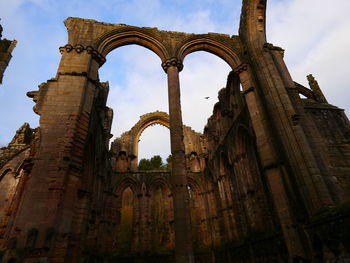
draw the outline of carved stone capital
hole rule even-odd
[[[71,44],[67,44],[64,46],[59,48],[60,53],[63,54],[64,52],[69,53],[73,50],[75,50],[77,54],[84,52],[85,50],[87,54],[91,54],[92,58],[93,59],[98,62],[98,63],[101,67],[106,61],[105,57],[97,51],[92,47],[90,46],[84,47],[84,46],[80,44],[75,44],[77,45],[73,46]]]
[[[176,57],[172,57],[172,58],[166,60],[162,63],[162,67],[166,73],[168,69],[171,66],[177,67],[179,72],[183,69],[183,66],[182,61],[181,61],[177,58]]]
[[[59,50],[62,55],[64,52],[70,53],[74,48],[72,45],[68,44],[64,45],[66,46],[59,47]]]
[[[241,73],[244,71],[247,71],[248,69],[248,64],[243,63],[241,64],[234,69],[234,72],[239,75]]]

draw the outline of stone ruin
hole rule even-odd
[[[265,29],[266,0],[243,0],[239,35],[233,36],[213,33],[203,34],[191,34],[117,24],[108,24],[80,18],[68,18],[65,22],[68,32],[68,43],[59,49],[62,55],[56,76],[39,86],[39,90],[26,94],[35,101],[34,111],[40,116],[40,127],[33,130],[26,123],[19,129],[10,144],[0,150],[0,257],[3,262],[242,262],[348,262],[350,247],[350,124],[343,110],[328,103],[314,77],[308,76],[310,88],[293,81],[283,60],[283,49],[266,42]],[[131,130],[126,132],[109,147],[113,111],[106,106],[109,84],[99,80],[98,70],[106,60],[106,55],[115,48],[131,44],[142,45],[160,57],[164,71],[168,78],[169,114],[157,111],[143,115]],[[179,80],[185,56],[196,51],[211,52],[226,61],[232,69],[228,76],[226,87],[218,92],[219,100],[201,135],[182,123]],[[152,171],[137,171],[138,139],[143,130],[154,123],[169,127],[171,134],[172,166],[170,170]]]

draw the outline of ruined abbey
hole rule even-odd
[[[34,112],[40,116],[40,126],[34,130],[26,123],[19,128],[8,146],[0,149],[0,261],[4,263],[24,262],[28,263],[59,262],[103,263],[122,262],[230,263],[277,262],[350,262],[350,124],[343,110],[328,103],[313,75],[308,75],[309,88],[293,81],[283,60],[284,50],[267,42],[265,30],[266,0],[243,0],[239,35],[184,33],[118,24],[110,24],[79,18],[67,18],[64,23],[68,31],[68,44],[59,48],[61,59],[56,76],[41,84],[37,90],[26,93],[35,103]],[[118,47],[132,44],[140,45],[151,50],[159,57],[168,80],[169,113],[157,111],[145,113],[135,125],[112,142],[110,135],[113,112],[106,104],[110,85],[99,80],[99,68],[105,63],[107,54]],[[222,58],[232,69],[227,78],[227,85],[217,93],[219,99],[202,133],[196,132],[182,122],[179,80],[185,57],[195,51],[207,51]],[[160,124],[170,129],[172,159],[170,169],[138,171],[138,143],[140,134],[152,124]],[[0,81],[11,56],[15,41],[0,40]]]

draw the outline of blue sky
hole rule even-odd
[[[32,127],[38,127],[38,117],[32,110],[33,102],[25,96],[26,91],[36,90],[39,84],[55,76],[60,58],[58,47],[67,43],[67,33],[62,21],[70,16],[93,19],[104,22],[156,27],[160,29],[196,33],[217,32],[237,35],[241,4],[241,0],[118,0],[111,1],[99,0],[60,0],[0,0],[0,17],[4,29],[3,38],[16,39],[18,43],[0,89],[0,117],[2,125],[0,127],[0,146],[5,146],[10,141],[16,130],[24,122],[29,122]],[[286,49],[285,59],[294,80],[306,85],[306,75],[313,72],[330,103],[349,110],[350,60],[350,19],[348,15],[350,8],[350,1],[346,0],[317,0],[268,0],[267,23],[268,41]],[[160,66],[160,59],[147,49],[133,45],[116,49],[108,55],[107,62],[100,70],[100,79],[104,81],[109,80],[111,88],[108,105],[113,108],[115,115],[112,133],[117,136],[131,128],[138,120],[140,115],[155,110],[167,111],[167,96],[166,77]],[[224,86],[230,69],[225,62],[211,54],[199,52],[187,56],[181,74],[181,91],[184,123],[201,132],[210,114],[217,99],[217,92]],[[166,157],[169,153],[169,132],[165,127],[155,126],[145,130],[141,137],[139,156],[148,158],[156,153]],[[210,100],[204,100],[205,96],[210,96]]]

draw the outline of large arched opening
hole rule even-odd
[[[226,35],[215,34],[197,35],[182,33],[161,31],[150,28],[138,28],[121,25],[106,25],[110,29],[102,30],[105,25],[98,24],[98,32],[107,32],[97,37],[93,44],[93,50],[85,48],[87,54],[81,57],[81,61],[90,59],[91,65],[86,65],[89,69],[88,76],[91,80],[94,76],[98,76],[98,70],[105,61],[105,57],[113,50],[129,45],[138,45],[153,51],[160,59],[161,65],[166,73],[168,85],[169,121],[172,154],[173,154],[171,175],[168,179],[172,188],[174,208],[175,251],[177,256],[186,257],[188,262],[193,257],[190,210],[189,204],[184,201],[188,199],[189,192],[186,172],[187,174],[184,139],[184,128],[182,120],[179,83],[181,78],[179,74],[183,67],[183,60],[189,54],[199,51],[204,51],[215,55],[224,60],[234,72],[235,80],[240,79],[241,72],[249,70],[246,66],[242,65],[243,49],[239,40]],[[130,130],[127,140],[121,141],[119,152],[126,157],[137,160],[138,152],[138,141],[142,132],[151,125],[156,124],[167,125],[158,119],[142,124],[134,131]],[[166,195],[157,188],[153,212],[158,218],[162,219],[163,210],[158,208],[157,202]],[[243,82],[241,78],[242,85],[246,87],[252,87],[249,72]],[[219,238],[205,236],[205,247]],[[145,95],[149,91],[144,89],[142,85],[136,85],[136,89]],[[197,160],[198,151],[192,150],[188,152]],[[203,197],[201,208],[210,206],[202,204],[212,197]],[[90,87],[100,88],[94,82],[88,79]],[[79,55],[82,51],[78,44],[73,47]],[[198,161],[193,171],[198,172],[201,165]],[[204,220],[205,214],[191,217]],[[117,174],[123,176],[132,176],[132,173],[122,173]],[[205,224],[199,229],[202,234],[207,226]],[[70,55],[66,55],[67,59],[62,62],[62,73],[64,68],[64,64]],[[159,230],[161,225],[156,225],[155,229]],[[216,109],[216,113],[219,117],[220,111]],[[128,200],[126,191],[125,200]],[[140,193],[140,197],[146,196]],[[88,57],[90,51],[92,55]],[[130,168],[130,172],[135,171]],[[153,55],[154,59],[158,57]],[[138,56],[136,60],[142,57]]]
[[[208,119],[213,113],[214,106],[218,101],[218,94],[219,90],[225,87],[227,76],[230,71],[230,68],[227,63],[220,58],[207,52],[199,51],[188,55],[184,62],[184,68],[181,74],[181,97],[183,117],[184,122],[196,131],[203,133],[204,128],[207,123]]]
[[[182,125],[181,114],[180,93],[172,93],[174,88],[180,88],[176,82],[176,78],[181,79],[183,73],[179,74],[183,67],[182,63],[186,56],[196,57],[197,52],[208,52],[210,57],[218,57],[221,63],[225,63],[225,70],[218,70],[227,72],[221,77],[225,79],[229,72],[240,67],[243,71],[248,69],[242,66],[241,54],[235,52],[235,47],[231,44],[225,44],[226,36],[204,37],[190,37],[186,38],[175,45],[175,49],[169,49],[172,43],[168,43],[166,37],[162,43],[151,34],[147,36],[139,32],[131,31],[121,33],[121,32],[106,34],[97,42],[97,49],[102,55],[106,55],[112,50],[121,46],[134,44],[143,46],[151,50],[158,55],[162,62],[163,69],[167,72],[169,85],[174,85],[175,78],[175,86],[169,86],[169,102],[175,95],[178,104],[174,116],[174,111],[170,113],[170,118],[179,118]],[[171,133],[173,127],[170,120],[165,121],[160,117],[142,119],[142,115],[140,120],[130,131],[128,135],[130,144],[124,149],[120,147],[120,152],[132,159],[131,171],[136,169],[139,153],[138,145],[142,132],[147,128],[155,124],[159,124],[170,128]],[[197,220],[205,220],[206,214],[198,214],[197,212],[209,206],[203,204],[207,197],[201,197],[200,201],[193,199],[193,207],[181,208],[183,213],[193,212],[189,215],[192,219],[192,228],[196,247],[207,247],[214,242],[215,237],[210,237],[206,235],[200,236],[208,226],[204,224],[197,229]],[[228,118],[236,117],[242,108],[241,100],[243,95],[241,93],[239,77],[240,71],[230,73],[232,82],[226,85],[232,85],[226,89],[230,91],[223,95],[229,98],[224,98],[220,103],[229,103],[233,112]],[[158,202],[163,199],[164,194],[160,188],[156,188],[154,195],[155,197],[151,211],[156,216],[157,220],[163,220],[164,209],[159,206]],[[192,188],[195,183],[189,184],[185,182],[178,185],[179,186],[185,187],[186,195],[193,195]],[[179,202],[175,196],[174,201],[175,215],[174,219],[175,223],[179,224],[179,217],[176,216],[177,205]],[[163,227],[162,222],[155,225],[156,233]],[[217,77],[212,66],[212,70],[208,70],[208,75]],[[214,112],[219,118],[220,110],[214,108]],[[177,167],[175,173],[181,169],[186,170],[186,167]],[[158,235],[159,240],[159,244],[162,244],[163,237]],[[247,80],[241,85],[247,85],[251,86]],[[181,136],[183,141],[183,131],[177,134]],[[168,67],[174,67],[171,72],[168,71]],[[189,223],[183,221],[181,227]],[[182,239],[192,242],[186,237],[182,237]],[[203,100],[205,100],[206,95],[202,93]],[[181,151],[181,147],[176,149],[176,152]],[[193,101],[190,106],[195,108]],[[204,241],[199,245],[198,240]],[[221,87],[214,87],[218,91]],[[180,245],[175,240],[176,246]],[[198,196],[201,190],[197,190]],[[235,107],[239,109],[235,112]],[[177,228],[175,224],[175,234]],[[188,235],[181,230],[184,235]],[[174,238],[178,240],[179,236]],[[190,255],[187,251],[185,254]],[[180,248],[176,247],[176,251]],[[189,248],[181,248],[187,250]]]
[[[170,144],[170,132],[168,127],[158,124],[153,125],[149,126],[140,134],[138,142],[138,161],[140,162],[141,159],[150,159],[155,156],[161,156],[163,165],[166,165],[167,158],[171,155]]]
[[[196,56],[192,54],[201,51],[209,52],[227,63],[226,70],[238,68],[241,64],[241,54],[236,50],[239,50],[239,41],[227,41],[232,39],[227,35],[216,34],[200,35],[185,35],[186,37],[169,36],[168,32],[158,31],[157,29],[143,28],[139,28],[128,26],[122,26],[118,28],[101,35],[95,42],[94,46],[101,56],[107,56],[112,50],[129,45],[136,45],[144,47],[156,54],[159,58],[164,69],[173,63],[171,60],[176,60],[176,66],[180,72],[182,69],[182,62],[187,55]],[[128,153],[133,159],[133,167],[137,167],[137,162],[141,158],[137,158],[138,154],[138,143],[134,143]],[[142,87],[137,87],[141,93],[146,94],[151,91]],[[216,97],[215,95],[209,96],[203,95],[203,101],[208,97]],[[163,95],[158,101],[166,101]],[[135,59],[142,59],[142,55],[134,58]],[[115,127],[118,121],[113,121]],[[149,64],[155,65],[154,60]],[[140,139],[139,135],[134,138]],[[177,43],[174,44],[174,38]],[[205,123],[201,124],[203,128]],[[197,130],[202,131],[198,127]],[[131,100],[136,99],[131,97]],[[216,75],[214,73],[209,75]],[[129,109],[131,107],[124,107]],[[207,109],[212,107],[205,107]]]

